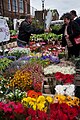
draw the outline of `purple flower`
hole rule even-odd
[[[41,60],[45,60],[45,59],[49,58],[49,56],[45,56],[47,55],[43,56],[42,55]]]
[[[52,62],[59,63],[60,61],[58,57],[56,56],[51,56],[50,54],[49,58]]]
[[[7,56],[8,59],[12,60],[16,60],[16,56]]]
[[[19,61],[24,60],[28,61],[33,57],[25,56],[23,57],[22,57],[18,59]]]
[[[4,58],[4,56],[0,56],[0,60],[2,58]]]

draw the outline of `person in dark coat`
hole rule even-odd
[[[68,56],[69,58],[73,56],[78,57],[79,55],[79,49],[78,44],[77,46],[74,40],[74,38],[78,36],[79,34],[80,36],[80,26],[78,25],[79,24],[74,21],[72,21],[72,17],[70,13],[66,13],[65,15],[64,13],[64,17],[63,20],[64,18],[64,23],[61,28],[62,29],[57,30],[59,31],[52,29],[52,31],[50,32],[57,34],[62,34],[62,45],[64,48],[67,44],[68,52]]]
[[[77,15],[77,14],[75,10],[71,10],[70,13],[72,15],[72,19],[79,24],[80,27],[80,19]]]
[[[17,41],[17,45],[20,47],[27,47],[25,46],[29,45],[30,39],[31,34],[40,34],[44,33],[44,29],[35,28],[35,27],[31,25],[32,21],[32,16],[28,14],[23,22],[20,24],[18,37]]]

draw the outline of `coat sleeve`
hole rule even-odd
[[[33,34],[40,34],[44,33],[44,30],[42,29],[36,28],[31,25],[32,24],[26,24],[28,23],[24,22],[22,27],[26,33]]]
[[[72,24],[72,34],[69,35],[69,38],[72,39],[73,39],[79,35],[80,35],[80,27],[77,22],[74,21]]]

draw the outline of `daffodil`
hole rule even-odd
[[[29,100],[29,105],[32,106],[33,106],[36,101],[36,99],[35,98],[31,98],[30,102]]]
[[[38,110],[43,111],[44,107],[45,109],[45,104],[43,103],[38,103],[37,105],[37,109],[40,109]]]
[[[42,102],[44,102],[45,101],[45,97],[43,96],[39,96],[37,99],[37,103]]]
[[[50,103],[52,103],[53,100],[52,97],[48,96],[47,95],[46,100]]]

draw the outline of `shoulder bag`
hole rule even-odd
[[[80,44],[80,35],[75,38],[74,39],[74,40],[76,44]]]

